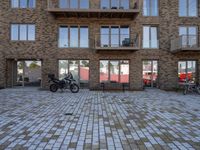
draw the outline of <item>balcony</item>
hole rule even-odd
[[[57,17],[74,18],[72,17],[81,18],[99,18],[97,19],[106,18],[124,18],[133,19],[135,18],[138,13],[139,15],[140,9],[139,0],[134,0],[134,2],[131,2],[131,3],[128,9],[124,8],[123,6],[115,7],[104,7],[100,8],[100,4],[97,4],[96,8],[82,8],[79,6],[76,7],[78,8],[69,8],[68,4],[65,6],[60,6],[59,1],[60,0],[48,0],[48,2],[47,11],[53,14]],[[79,3],[78,5],[80,5]]]
[[[177,38],[171,41],[171,52],[175,53],[177,52],[192,51],[199,51],[200,53],[200,48],[198,43],[198,39],[197,35],[184,35],[180,36]]]
[[[124,34],[97,34],[95,37],[95,41],[94,46],[95,44],[95,50],[98,51],[135,51],[139,50],[140,46],[140,39],[138,35],[136,34],[132,35]]]

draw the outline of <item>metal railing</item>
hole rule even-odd
[[[96,34],[95,36],[95,40],[94,42],[95,48],[102,48],[100,49],[106,48],[104,49],[111,48],[139,48],[140,44],[140,39],[138,34]]]
[[[140,3],[139,1],[141,0],[134,0],[133,4],[129,6],[129,8],[128,9],[124,7],[122,6],[124,5],[120,5],[116,7],[117,6],[112,6],[104,7],[100,8],[102,7],[100,5],[102,4],[99,4],[99,8],[83,8],[80,6],[80,2],[78,0],[77,8],[70,8],[70,0],[65,0],[67,1],[63,4],[60,4],[60,0],[47,0],[47,6],[48,4],[47,8],[50,9],[56,8],[65,9],[89,9],[87,10],[94,9],[109,10],[124,10],[139,9],[140,7]],[[93,0],[88,0],[91,1]]]
[[[198,48],[198,36],[196,35],[182,35],[177,38],[172,40],[171,41],[171,51],[174,51],[186,48],[186,49],[190,50],[188,49],[193,49]]]
[[[157,40],[142,40],[142,48],[145,49],[159,49],[159,40],[155,39]]]

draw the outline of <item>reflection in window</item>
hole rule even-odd
[[[89,0],[80,0],[80,8],[83,9],[88,9],[89,7]]]
[[[129,0],[101,0],[101,8],[104,9],[129,9]]]
[[[60,27],[59,30],[59,47],[68,47],[68,27]]]
[[[157,27],[144,26],[143,29],[143,48],[158,48],[158,42],[157,31]]]
[[[192,82],[192,83],[196,82],[196,61],[179,61],[178,64],[178,75],[179,81],[180,83],[185,82]]]
[[[81,27],[80,28],[80,47],[86,48],[90,45],[87,44],[89,44],[88,37],[89,39],[88,31],[88,27],[83,27],[85,26]]]
[[[100,60],[100,82],[108,82],[125,83],[129,83],[129,61],[127,60]]]
[[[195,17],[197,16],[197,8],[198,8],[197,4],[197,0],[179,0],[179,16],[183,16],[184,17],[188,16]]]
[[[70,0],[70,8],[78,8],[78,0]]]
[[[120,38],[119,31],[119,27],[117,26],[112,26],[111,29],[111,47],[119,47],[119,36]]]
[[[35,8],[36,2],[36,0],[11,0],[11,7],[14,8]]]
[[[78,27],[75,26],[71,26],[70,29],[70,47],[78,47]]]
[[[88,83],[89,79],[89,60],[80,60],[80,81],[84,83],[84,82]]]
[[[11,27],[11,40],[15,40],[28,41],[34,41],[35,39],[35,25],[27,24],[12,24]]]
[[[59,8],[68,8],[69,7],[68,2],[68,0],[59,0]]]
[[[146,16],[158,16],[158,0],[144,0],[143,7],[143,15]]]
[[[68,72],[68,60],[59,60],[59,79],[63,79]]]

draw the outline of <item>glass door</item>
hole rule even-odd
[[[145,87],[157,87],[158,70],[158,62],[155,60],[145,60],[147,61],[143,61],[143,83]]]
[[[75,60],[72,61],[71,59],[69,62],[69,72],[71,72],[74,78],[77,82],[78,84],[80,82],[79,77],[79,61]]]

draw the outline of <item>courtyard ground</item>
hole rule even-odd
[[[149,89],[141,92],[107,92],[83,90],[76,94],[68,92],[62,92],[52,93],[48,91],[41,91],[31,88],[25,89],[8,89],[0,90],[0,150],[7,149],[17,149],[21,150],[26,149],[34,150],[51,149],[58,150],[75,149],[79,150],[84,149],[123,149],[127,150],[164,149],[173,149],[187,150],[200,149],[200,96],[195,94],[190,94],[185,96],[180,93]]]

